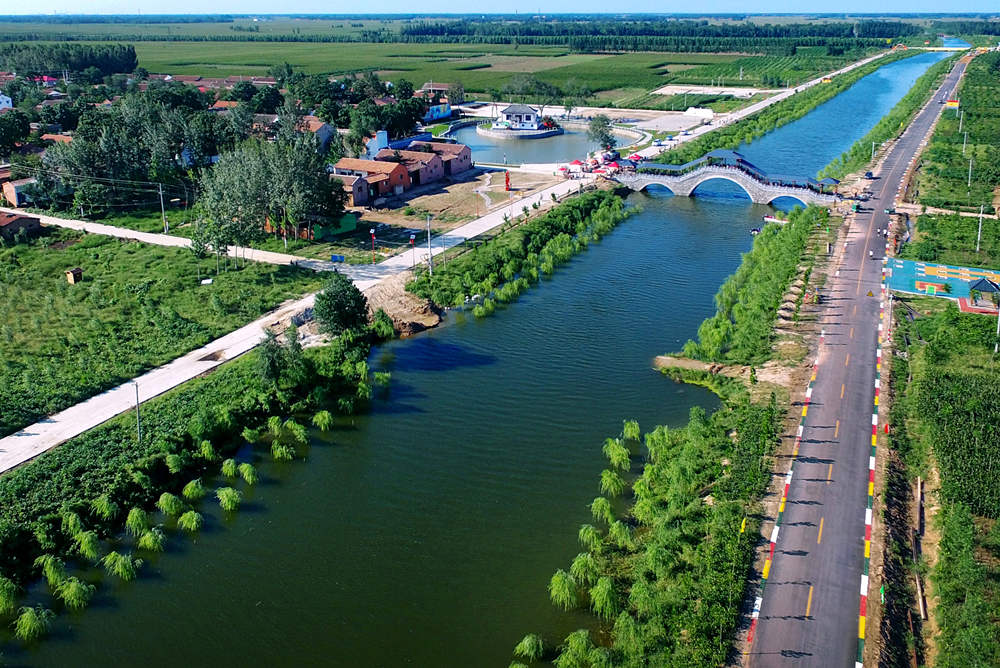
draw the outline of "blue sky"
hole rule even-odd
[[[37,0],[29,3],[4,2],[0,14],[84,13],[89,14],[154,14],[203,13],[208,9],[214,13],[272,13],[276,11],[292,13],[356,13],[360,12],[401,13],[418,11],[437,12],[468,12],[484,6],[479,3],[456,3],[452,0],[424,0],[418,4],[407,0],[383,0],[369,4],[324,0],[293,0],[277,3],[272,0],[214,0],[209,9],[203,0],[70,0]],[[702,0],[698,3],[682,2],[663,2],[659,0],[632,0],[627,9],[633,12],[720,12],[753,13],[767,12],[794,13],[813,11],[819,8],[814,4],[800,0]],[[966,0],[942,4],[940,0],[885,0],[874,4],[868,0],[846,0],[828,9],[840,12],[995,12],[999,9],[996,0]],[[605,0],[512,0],[506,3],[490,5],[493,10],[514,11],[537,13],[541,7],[546,12],[605,12],[612,8]]]

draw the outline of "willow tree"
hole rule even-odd
[[[76,577],[71,577],[62,582],[57,591],[58,595],[69,609],[76,610],[80,610],[86,607],[94,593],[96,589],[94,585],[83,582]]]
[[[601,474],[600,488],[602,493],[613,498],[619,496],[624,492],[625,486],[625,482],[616,470],[605,469]]]
[[[590,586],[596,582],[600,574],[600,568],[594,555],[589,552],[584,552],[578,554],[574,559],[570,568],[570,573],[575,581],[583,585]]]
[[[525,635],[519,643],[514,647],[514,654],[530,662],[534,662],[540,660],[544,652],[544,644],[541,638],[536,634],[530,633]]]
[[[69,536],[73,536],[83,531],[84,527],[80,517],[76,512],[67,511],[62,514],[61,523],[62,530]]]
[[[51,618],[55,615],[52,611],[41,606],[35,607],[25,607],[21,608],[20,613],[14,625],[15,632],[15,636],[23,641],[30,642],[38,639],[47,633],[51,625]]]
[[[229,478],[235,478],[237,475],[237,464],[235,460],[229,457],[228,459],[224,460],[221,467],[221,472],[224,477]]]
[[[201,514],[193,510],[189,510],[178,518],[178,527],[190,533],[194,533],[200,530],[203,524],[203,518]]]
[[[133,507],[129,512],[127,517],[125,526],[128,533],[137,537],[143,534],[150,526],[149,514],[141,508]]]
[[[77,550],[80,555],[86,559],[93,561],[97,560],[99,555],[100,541],[95,531],[84,531],[73,536],[77,544]]]
[[[606,576],[601,576],[589,591],[592,609],[598,616],[605,620],[611,619],[618,611],[618,597],[612,579]]]
[[[600,551],[603,542],[603,538],[600,532],[593,526],[589,524],[582,524],[578,533],[578,538],[581,544],[587,549],[592,552],[596,552]]]
[[[12,581],[0,575],[0,616],[4,616],[12,614],[16,609],[18,589],[17,585]]]
[[[102,562],[109,575],[115,576],[124,581],[130,581],[136,578],[138,571],[142,564],[142,560],[138,558],[134,558],[129,554],[123,554],[116,551],[110,551],[104,558]]]
[[[242,494],[236,489],[229,487],[222,487],[217,490],[216,496],[222,509],[228,512],[233,512],[239,509],[242,499]]]
[[[163,531],[158,527],[153,527],[145,532],[138,538],[137,543],[138,548],[153,552],[162,552],[165,548],[166,537]]]
[[[166,515],[175,517],[184,512],[186,506],[180,498],[169,492],[163,492],[158,499],[156,504],[159,509]]]
[[[630,454],[628,449],[620,439],[607,438],[602,448],[603,453],[608,459],[612,467],[624,471],[629,470],[631,463]]]
[[[192,480],[185,485],[182,491],[182,494],[185,499],[192,502],[201,500],[207,493],[207,491],[204,487],[200,478]]]
[[[65,566],[62,560],[56,556],[51,554],[43,554],[36,558],[34,562],[35,567],[39,568],[52,589],[56,589],[65,580],[66,576]]]
[[[252,486],[256,484],[259,480],[259,476],[257,470],[252,464],[245,462],[239,464],[238,469],[240,475],[246,483],[247,485]]]
[[[92,510],[101,520],[109,520],[119,513],[119,505],[111,500],[107,494],[103,494],[91,500],[90,505]]]
[[[610,525],[615,519],[612,507],[610,502],[606,497],[598,496],[592,502],[590,508],[592,516],[596,522],[603,522]]]
[[[560,569],[555,572],[550,581],[548,589],[551,601],[556,605],[563,608],[564,610],[568,610],[576,606],[577,602],[577,584],[571,575],[562,569]]]

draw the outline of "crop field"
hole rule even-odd
[[[1000,145],[1000,53],[986,53],[970,61],[958,94],[961,105],[959,112],[948,110],[943,113],[925,153],[918,179],[918,201],[927,206],[976,210],[983,204],[988,212],[994,211],[1000,202],[1000,163],[996,158]]]
[[[4,435],[185,353],[252,320],[283,301],[318,288],[322,279],[312,271],[252,263],[241,269],[215,274],[215,259],[197,260],[190,251],[128,242],[65,230],[55,230],[32,243],[0,250],[0,341],[0,435]],[[74,266],[84,269],[84,282],[68,286],[63,271]],[[213,277],[212,285],[200,285],[198,278]]]
[[[769,87],[784,87],[797,85],[838,69],[852,62],[865,57],[866,53],[858,52],[841,56],[827,56],[824,51],[800,48],[795,56],[749,56],[737,58],[726,62],[719,62],[677,72],[665,78],[668,83],[685,84],[712,84],[728,86]]]

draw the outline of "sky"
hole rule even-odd
[[[634,0],[627,5],[630,12],[768,13],[801,13],[826,9],[838,12],[997,12],[1000,7],[996,0],[960,0],[943,4],[940,0],[883,0],[875,4],[868,0],[847,0],[825,7],[801,0],[701,0],[697,3],[655,0]],[[484,7],[481,3],[457,3],[452,0],[425,0],[416,4],[409,0],[380,0],[376,3],[360,5],[356,3],[333,0],[287,0],[277,4],[272,0],[213,0],[210,9],[211,13],[322,13],[326,14],[351,13],[473,12]],[[206,2],[201,0],[36,0],[28,3],[4,2],[0,14],[165,14],[206,13]],[[509,0],[504,3],[489,5],[491,11],[545,13],[572,12],[606,12],[617,7],[610,7],[606,0]]]

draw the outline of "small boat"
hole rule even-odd
[[[761,232],[761,228],[752,228],[750,232],[752,234],[751,235],[755,236],[759,234]]]
[[[770,215],[766,215],[762,217],[763,223],[774,223],[783,224],[787,222],[786,220],[775,216]]]

